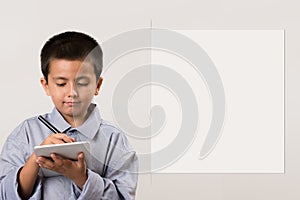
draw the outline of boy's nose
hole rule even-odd
[[[78,94],[75,86],[73,85],[71,85],[69,89],[69,93],[68,96],[70,97],[74,97],[78,96]]]

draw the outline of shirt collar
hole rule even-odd
[[[89,115],[85,122],[80,126],[75,128],[72,128],[70,124],[66,121],[57,109],[58,108],[54,108],[50,114],[50,118],[49,121],[62,132],[66,131],[68,129],[75,129],[87,137],[91,139],[95,136],[99,128],[102,121],[102,119],[100,115],[100,113],[96,105],[97,104],[91,104],[89,109],[91,110]]]

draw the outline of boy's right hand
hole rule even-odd
[[[40,145],[45,145],[56,144],[71,143],[75,141],[75,139],[67,136],[66,134],[62,133],[55,133],[57,134],[52,134],[45,139]]]

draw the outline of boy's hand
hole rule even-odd
[[[68,137],[66,134],[62,133],[58,133],[56,134],[52,134],[45,139],[41,144],[41,145],[58,144],[66,143],[70,143],[75,141],[75,139],[73,138]]]
[[[84,157],[84,152],[83,154],[82,152],[78,154],[77,161],[73,161],[69,159],[62,158],[58,156],[55,154],[51,154],[51,157],[53,161],[44,157],[38,157],[37,162],[38,163],[40,167],[44,168],[60,173],[60,174],[69,178],[79,187],[82,189],[82,188],[85,183],[87,179],[86,167],[86,163]]]

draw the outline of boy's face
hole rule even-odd
[[[41,78],[41,83],[47,95],[51,97],[54,104],[59,111],[70,124],[73,125],[77,122],[79,126],[84,120],[87,114],[87,110],[93,98],[93,96],[98,94],[103,79],[100,77],[98,82],[96,82],[96,78],[93,66],[91,63],[78,60],[53,59],[50,63],[49,67],[48,82],[43,78]]]

